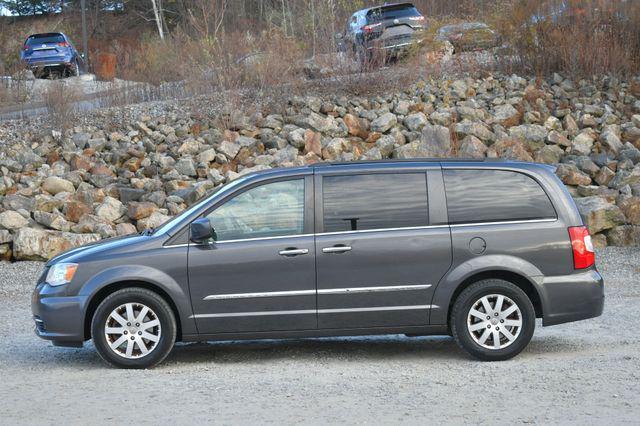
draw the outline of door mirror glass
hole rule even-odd
[[[214,238],[214,231],[211,225],[209,220],[206,218],[200,218],[192,222],[190,226],[190,237],[191,241],[198,243],[202,243]]]

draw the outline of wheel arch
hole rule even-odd
[[[430,319],[430,324],[448,324],[451,307],[460,293],[470,285],[483,279],[502,279],[513,283],[523,290],[532,302],[537,317],[544,317],[545,303],[544,295],[539,285],[544,274],[535,266],[529,262],[519,257],[508,255],[489,255],[475,257],[468,260],[451,269],[440,281],[434,291]]]
[[[182,337],[182,329],[180,313],[172,297],[161,287],[155,284],[146,281],[136,280],[123,280],[106,285],[99,290],[92,296],[87,305],[84,318],[84,339],[87,340],[91,339],[91,323],[96,310],[102,301],[110,295],[122,289],[136,287],[152,291],[157,294],[165,300],[172,310],[176,321],[176,341],[180,341]]]
[[[512,283],[525,292],[527,296],[532,303],[536,314],[536,318],[541,318],[543,315],[543,305],[538,291],[535,286],[529,279],[522,275],[509,270],[487,270],[471,275],[461,282],[455,289],[449,301],[447,308],[447,324],[449,324],[450,317],[453,306],[459,295],[467,288],[474,283],[487,279],[500,279]]]

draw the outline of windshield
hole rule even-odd
[[[190,216],[194,212],[198,210],[212,201],[212,198],[222,195],[234,189],[242,183],[246,181],[249,175],[245,177],[236,179],[230,183],[220,186],[215,189],[210,193],[206,195],[200,200],[177,216],[164,223],[152,233],[157,235],[165,233],[171,233],[178,230],[178,229],[182,224],[183,220]]]

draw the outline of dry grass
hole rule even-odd
[[[80,95],[75,88],[65,85],[64,81],[61,80],[52,82],[44,92],[42,97],[48,116],[49,121],[51,125],[59,129],[66,129],[72,125],[77,112],[77,102],[81,99]]]

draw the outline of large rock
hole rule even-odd
[[[427,118],[425,114],[421,112],[417,112],[409,115],[405,117],[404,121],[404,125],[411,131],[420,131],[428,122]]]
[[[397,117],[392,113],[386,113],[375,119],[371,124],[371,131],[383,133],[389,130],[397,124]]]
[[[451,153],[451,139],[449,130],[447,127],[436,125],[425,125],[422,130],[421,135],[421,143],[425,145],[427,154],[427,157],[448,157]]]
[[[0,214],[0,228],[11,230],[18,229],[24,227],[28,225],[28,220],[16,211],[5,211]]]
[[[522,125],[509,128],[509,135],[524,142],[533,150],[539,149],[544,146],[547,135],[547,129],[543,126],[535,124],[526,124]]]
[[[579,170],[575,165],[571,164],[560,164],[556,170],[556,174],[561,180],[561,181],[567,185],[591,185],[591,177],[585,173]]]
[[[13,247],[14,258],[18,260],[47,260],[64,251],[87,244],[100,240],[100,235],[96,234],[77,234],[65,232],[27,228],[22,228],[16,232],[14,236]]]
[[[42,184],[42,189],[51,194],[55,195],[61,192],[68,192],[73,193],[75,190],[74,184],[69,181],[55,176],[47,177]]]
[[[127,215],[128,217],[134,220],[139,220],[151,216],[152,213],[158,209],[158,208],[154,203],[150,202],[132,202],[128,204]]]
[[[137,229],[141,232],[147,229],[153,229],[158,227],[170,219],[172,217],[161,213],[158,211],[154,211],[149,217],[141,219],[137,223]]]
[[[468,120],[464,120],[455,125],[455,130],[458,135],[458,139],[462,139],[468,135],[474,136],[484,142],[491,141],[495,140],[495,136],[488,127],[487,125],[481,122],[475,122]]]
[[[519,123],[520,119],[520,113],[510,104],[503,104],[495,107],[494,110],[494,121],[500,124],[505,127],[510,127],[515,126]]]
[[[624,214],[619,207],[604,200],[606,199],[596,196],[588,197],[575,199],[575,202],[581,215],[591,234],[593,235],[605,230],[624,224],[625,220]]]
[[[487,148],[484,143],[474,136],[469,135],[463,140],[458,153],[458,157],[469,158],[484,158],[486,155]]]
[[[126,207],[118,200],[112,197],[105,197],[104,201],[96,208],[96,215],[108,221],[113,222],[117,220],[124,215],[127,211]]]
[[[611,229],[606,232],[607,244],[614,246],[635,246],[640,245],[640,226],[632,225],[621,225]]]
[[[623,212],[627,220],[627,223],[635,225],[640,225],[640,197],[635,196],[624,199],[620,204],[619,202],[619,206]]]

